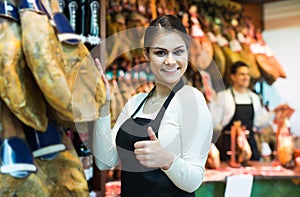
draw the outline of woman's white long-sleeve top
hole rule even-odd
[[[164,114],[158,133],[158,139],[162,147],[168,150],[174,154],[174,162],[168,170],[163,170],[174,184],[181,189],[190,192],[195,191],[201,184],[204,177],[205,169],[205,165],[211,142],[213,128],[213,124],[211,115],[205,100],[203,94],[193,87],[186,85],[176,93]],[[140,93],[129,99],[119,116],[112,130],[110,127],[110,116],[103,117],[96,120],[94,125],[93,148],[93,153],[95,157],[95,162],[99,169],[108,169],[117,165],[119,161],[116,149],[115,139],[120,126],[132,115],[142,101],[147,95],[146,93]],[[138,117],[154,119],[157,113],[151,114],[145,114],[142,107],[140,111],[134,117]]]
[[[253,92],[249,90],[248,92],[242,94],[237,92],[233,89],[235,99],[232,94],[230,88],[225,90],[218,93],[210,105],[210,109],[212,113],[214,124],[214,130],[220,132],[222,128],[228,124],[234,115],[236,109],[235,102],[238,104],[249,104],[252,102],[254,110],[254,123],[253,121],[254,127],[259,129],[263,127],[268,125],[275,116],[275,113],[269,112],[264,108],[262,107],[260,99],[258,95]]]

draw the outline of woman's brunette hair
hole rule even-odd
[[[190,38],[188,34],[187,33],[186,29],[180,20],[180,19],[173,15],[163,15],[153,20],[147,28],[145,32],[144,39],[144,46],[146,51],[149,52],[149,48],[151,45],[151,43],[155,37],[159,34],[163,32],[176,32],[182,38],[186,45],[186,48],[189,49],[190,43]]]

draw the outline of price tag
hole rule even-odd
[[[223,47],[224,46],[228,46],[228,42],[226,38],[221,35],[217,35],[216,39],[217,37],[217,42],[219,45],[219,46]]]
[[[231,50],[235,52],[239,52],[243,50],[242,49],[241,45],[238,40],[234,39],[235,40],[231,40],[229,44]]]
[[[191,36],[194,37],[203,37],[204,35],[204,33],[201,28],[200,25],[192,25],[191,32]]]
[[[212,43],[217,43],[217,39],[215,35],[211,32],[207,32],[207,35],[209,39],[211,42]]]
[[[244,35],[245,34],[239,33],[238,32],[237,37],[239,42],[241,43],[245,43],[246,41],[246,39]]]
[[[261,47],[265,48],[264,49],[265,53],[268,57],[272,57],[274,54],[270,47],[267,45],[265,45]]]
[[[260,45],[262,44],[256,43],[252,43],[251,45],[250,43],[250,48],[253,54],[265,54],[265,52],[262,46]]]

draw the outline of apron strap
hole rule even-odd
[[[153,126],[155,130],[153,131],[157,132],[161,123],[161,121],[165,113],[165,112],[169,105],[171,101],[175,95],[184,85],[183,79],[181,77],[180,80],[175,86],[170,93],[168,97],[161,108],[156,117],[154,120]]]
[[[156,86],[154,86],[150,92],[148,94],[143,100],[135,111],[131,116],[132,119],[141,108],[146,100],[151,96],[152,96],[152,93],[153,95],[155,88],[156,90]]]
[[[168,108],[169,104],[176,93],[178,91],[184,86],[184,82],[182,78],[181,77],[178,83],[177,83],[170,93],[168,97],[161,108],[156,117],[152,122],[153,124],[152,123],[153,130],[157,133],[162,119],[167,108]],[[149,93],[143,100],[140,104],[136,110],[131,116],[132,119],[141,108],[148,98],[153,95],[155,88],[156,90],[156,86],[154,86],[154,87]]]
[[[230,90],[234,100],[234,101],[236,105],[236,100],[235,95],[233,91],[233,89],[231,86]],[[251,95],[250,94],[249,92],[250,101],[251,99],[251,104],[253,104],[253,100]]]

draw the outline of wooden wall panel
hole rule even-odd
[[[287,1],[283,1],[277,2],[264,4],[263,9],[264,29],[266,30],[277,29],[293,27],[299,27],[300,25],[300,1],[298,0],[285,0]]]

